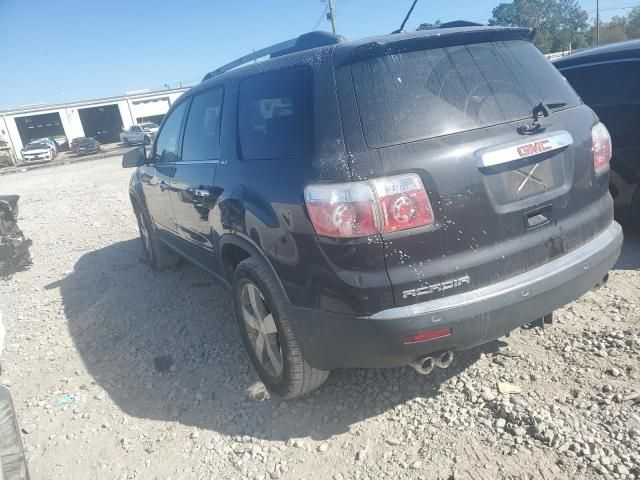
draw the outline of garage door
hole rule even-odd
[[[24,145],[34,140],[42,138],[52,138],[59,144],[64,143],[65,132],[61,122],[60,115],[57,111],[53,113],[43,114],[20,117],[15,118],[16,125],[23,144]]]
[[[79,116],[86,136],[95,138],[102,143],[114,143],[119,141],[119,135],[123,127],[121,115],[117,104],[112,104],[78,109]]]

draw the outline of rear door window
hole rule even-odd
[[[186,123],[181,157],[182,161],[194,161],[217,160],[220,156],[220,124],[222,111],[223,93],[223,88],[216,89],[194,96],[191,104]]]
[[[509,122],[531,117],[535,106],[542,102],[553,110],[579,105],[579,99],[559,73],[531,43],[524,41],[509,41],[465,45],[409,52],[378,57],[355,63],[350,66],[360,115],[366,141],[370,147],[381,147],[425,139]]]
[[[313,147],[313,101],[312,70],[307,67],[294,67],[264,73],[245,79],[240,83],[239,98],[238,123],[239,140],[242,159],[262,159],[306,158],[311,155]]]

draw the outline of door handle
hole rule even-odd
[[[169,186],[166,182],[162,181],[161,181],[159,185],[161,190],[161,191],[165,192],[163,191],[169,190],[170,187]]]
[[[208,190],[202,189],[196,189],[195,191],[195,195],[197,196],[204,197],[208,197],[210,196],[210,192]]]

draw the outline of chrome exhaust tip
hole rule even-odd
[[[435,366],[442,369],[447,368],[450,366],[453,360],[454,355],[453,351],[449,350],[448,350],[439,355],[435,360]]]
[[[607,273],[600,282],[597,283],[592,289],[592,290],[596,290],[602,287],[608,283],[609,277],[609,273]]]
[[[410,363],[410,366],[416,370],[419,374],[423,375],[427,375],[432,372],[435,366],[435,358],[428,356],[414,361]]]

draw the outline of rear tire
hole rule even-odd
[[[240,263],[236,269],[233,279],[233,294],[237,320],[242,338],[252,363],[261,380],[270,392],[282,398],[293,398],[301,396],[321,386],[328,377],[330,372],[312,367],[305,359],[301,351],[284,310],[286,302],[274,275],[264,263],[254,258],[248,258]],[[260,326],[259,330],[249,325]],[[260,359],[257,355],[260,348]]]
[[[181,258],[159,239],[156,231],[146,213],[143,213],[139,207],[135,204],[134,210],[138,224],[143,247],[147,261],[154,271],[160,271],[177,266]]]

